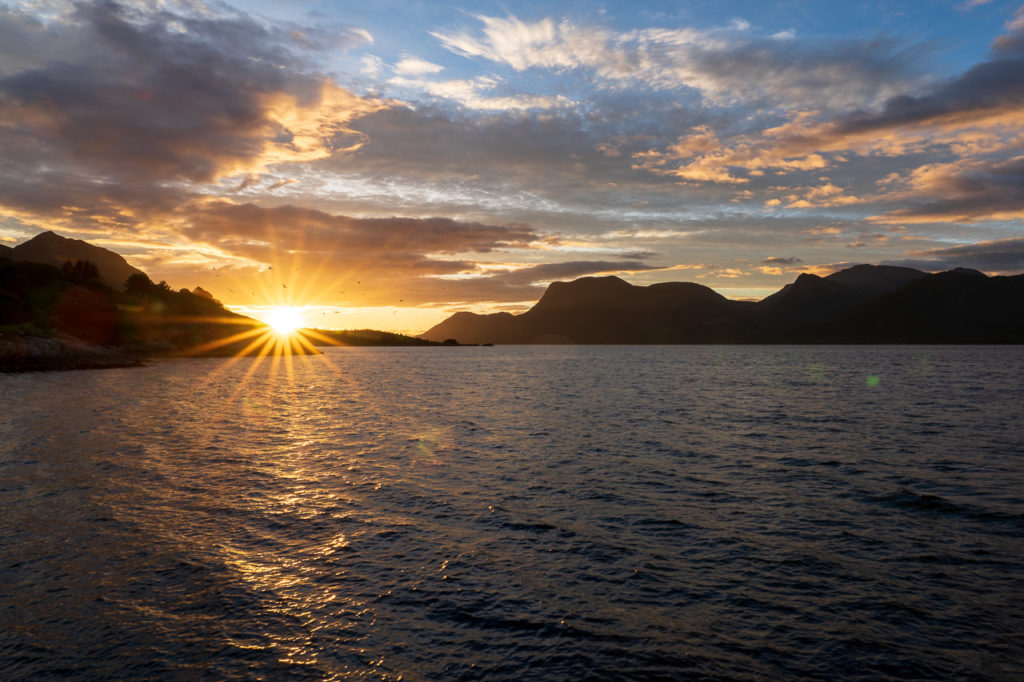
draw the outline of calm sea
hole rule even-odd
[[[0,376],[0,679],[177,679],[613,680],[620,679],[1023,679],[1024,664],[1024,347],[560,347],[330,349],[325,356],[268,361],[174,360],[134,369]]]

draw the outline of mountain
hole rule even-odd
[[[730,301],[707,287],[691,283],[662,283],[644,287],[629,284],[616,276],[583,278],[569,283],[553,282],[537,304],[527,312],[517,316],[506,313],[481,315],[461,311],[420,336],[435,341],[454,338],[461,343],[693,343],[710,342],[723,338],[739,341],[739,324],[744,312],[744,304]]]
[[[73,263],[77,261],[90,262],[96,266],[103,281],[113,289],[120,291],[129,277],[135,274],[145,274],[140,270],[132,266],[121,256],[114,252],[81,240],[63,237],[50,231],[37,235],[28,241],[16,246],[7,253],[7,257],[18,260],[49,264],[59,268],[68,262]]]
[[[592,344],[722,343],[945,343],[1024,342],[1024,275],[989,278],[982,273],[961,268],[937,275],[893,266],[860,265],[823,277],[805,273],[776,293],[756,303],[732,301],[699,284],[675,282],[636,287],[616,277],[589,277],[570,282],[553,282],[536,305],[522,315],[457,313],[420,336],[433,342],[451,338],[463,343],[569,343]]]
[[[959,268],[913,280],[904,286],[876,297],[827,322],[799,330],[798,335],[815,342],[862,343],[1024,343],[1024,276],[988,277],[974,270]]]
[[[800,274],[795,281],[760,302],[757,329],[758,336],[768,339],[778,335],[786,335],[794,328],[835,318],[843,313],[880,295],[898,289],[919,278],[926,277],[928,273],[909,268],[862,264],[822,277],[807,273]]]
[[[823,278],[828,281],[844,285],[858,291],[875,295],[895,290],[917,279],[927,276],[927,273],[912,268],[892,266],[861,264],[831,274]],[[980,275],[977,271],[972,271]]]

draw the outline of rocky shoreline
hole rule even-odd
[[[262,348],[247,348],[247,342],[243,341],[197,352],[182,350],[165,341],[154,341],[118,347],[94,345],[68,335],[38,336],[8,332],[0,332],[0,373],[16,373],[38,371],[55,371],[135,367],[144,366],[148,360],[170,357],[182,358],[252,356],[261,355]],[[322,353],[317,349],[301,347],[289,347],[288,355],[318,355]]]
[[[82,369],[95,369],[142,366],[143,362],[140,356],[114,348],[92,345],[73,338],[49,337],[39,337],[19,335],[6,335],[0,338],[0,372],[9,373],[36,371],[56,371]]]

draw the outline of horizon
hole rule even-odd
[[[321,311],[322,306],[261,306],[252,311],[248,306],[222,304],[228,310],[251,318],[285,334],[300,330],[335,332],[371,330],[417,337],[424,335],[439,323],[459,312],[475,312],[471,310],[445,310],[433,325],[421,330],[394,329],[386,327],[394,308],[383,308],[375,317],[364,310],[344,311],[363,320],[381,319],[383,326],[358,326],[340,327],[317,324],[316,313]],[[817,277],[825,277],[847,270],[866,267],[875,268],[883,267],[902,268],[907,266],[888,266],[879,264],[857,263],[824,275],[810,272],[793,272],[793,279],[775,290],[758,298],[728,297],[711,287],[706,287],[731,301],[750,302],[759,302],[779,292],[802,275],[806,274]],[[570,280],[556,280],[547,284],[564,283],[573,283],[581,280],[599,278],[615,278],[634,286],[646,287],[658,284],[689,283],[682,280],[670,280],[640,284],[635,284],[617,275],[588,275]],[[997,276],[975,269],[955,266],[945,270],[928,271],[915,268],[908,268],[927,275],[960,270],[977,272],[986,277]],[[499,311],[519,315],[534,307],[546,291],[547,287],[540,294],[537,300],[526,302],[518,309]],[[48,233],[67,240],[63,235],[51,231]],[[282,324],[282,317],[288,320]]]
[[[825,275],[859,263],[907,266],[931,273],[963,266],[994,275],[1024,272],[1024,5],[998,0],[899,3],[869,10],[853,5],[818,10],[802,3],[700,2],[681,8],[658,2],[590,4],[525,2],[511,12],[495,1],[422,5],[247,1],[215,4],[169,0],[158,5],[58,1],[16,4],[0,17],[0,116],[11,125],[0,126],[0,244],[14,246],[47,229],[115,251],[156,280],[209,291],[230,309],[260,319],[281,306],[303,309],[310,327],[420,333],[457,311],[523,313],[552,282],[612,274],[638,286],[667,281],[696,281],[733,300],[761,300],[804,273]]]

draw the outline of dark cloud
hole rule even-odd
[[[986,241],[949,247],[912,252],[904,259],[884,261],[885,264],[912,267],[928,271],[944,271],[959,267],[975,269],[991,274],[1018,274],[1024,271],[1024,236],[1012,238]]]
[[[761,261],[762,265],[775,266],[790,266],[802,263],[803,261],[797,257],[769,257]]]
[[[996,40],[989,60],[976,65],[957,77],[936,85],[927,93],[920,96],[900,95],[889,98],[880,112],[875,113],[862,111],[836,118],[832,124],[821,128],[805,142],[814,148],[826,147],[829,140],[889,130],[913,129],[918,126],[929,124],[945,125],[954,128],[967,122],[1005,113],[1008,119],[1004,123],[1020,125],[1022,121],[1021,109],[1024,104],[1024,44],[1021,30],[1016,29]]]
[[[512,284],[518,284],[547,282],[566,279],[574,279],[587,275],[627,272],[635,272],[662,269],[657,266],[651,266],[639,261],[575,261],[541,264],[519,269],[503,274],[494,276],[497,279]]]
[[[1014,51],[977,65],[957,78],[923,97],[900,96],[890,99],[880,114],[859,114],[850,116],[840,122],[838,133],[859,133],[864,131],[913,125],[959,115],[978,114],[993,110],[1012,110],[1024,103],[1024,51]]]
[[[59,44],[63,51],[0,78],[0,115],[8,124],[0,128],[0,146],[15,153],[22,174],[46,170],[85,174],[126,183],[157,185],[173,181],[206,182],[275,162],[327,154],[347,119],[380,106],[357,98],[304,69],[291,32],[265,27],[241,17],[216,18],[175,15],[164,12],[141,14],[111,1],[76,4],[74,12],[45,28],[31,25],[41,42]],[[0,36],[19,30],[27,21],[24,16],[8,11],[0,14]],[[310,139],[310,130],[316,129],[321,139]]]
[[[910,200],[912,204],[889,212],[878,220],[886,222],[914,222],[939,221],[971,222],[988,219],[1024,219],[1024,157],[1017,157],[1003,161],[981,161],[953,164],[936,168],[926,175],[920,186],[913,189],[921,196]]]
[[[415,275],[444,274],[476,269],[471,263],[443,259],[425,254],[486,253],[499,249],[527,247],[542,237],[526,227],[486,225],[443,218],[356,218],[288,205],[270,208],[249,204],[235,204],[224,201],[213,201],[186,207],[179,212],[180,233],[192,242],[206,244],[236,256],[266,263],[281,259],[298,261],[309,267],[352,268],[358,266],[377,273],[400,274],[404,271],[415,271]]]
[[[43,22],[36,17],[0,4],[0,76],[16,72],[36,64],[40,59],[49,58],[60,49],[57,43],[48,33]]]
[[[318,191],[318,183],[325,174],[354,178],[358,186],[395,187],[395,191],[372,197],[365,193],[353,194],[355,200],[384,211],[397,203],[410,202],[421,212],[496,214],[564,230],[577,223],[582,227],[621,226],[625,220],[643,220],[643,215],[667,211],[678,217],[681,193],[674,179],[640,174],[633,167],[632,154],[651,144],[652,133],[673,140],[687,125],[706,119],[702,113],[666,111],[660,126],[646,126],[644,112],[636,123],[643,133],[620,135],[628,125],[616,112],[627,107],[626,101],[618,101],[615,109],[601,109],[600,115],[586,116],[574,111],[478,116],[440,108],[395,106],[362,117],[351,124],[368,142],[349,158],[335,157],[313,162],[301,177],[310,197],[326,197],[349,183],[324,183],[323,191]],[[686,194],[688,210],[717,209],[734,197],[730,188],[708,188]],[[634,99],[628,104],[641,113],[645,109]],[[627,219],[623,213],[638,206]]]
[[[699,51],[692,55],[689,66],[713,83],[716,91],[752,104],[760,100],[765,103],[780,102],[791,107],[811,106],[838,109],[880,101],[899,91],[905,91],[918,81],[922,64],[933,48],[927,45],[902,46],[892,39],[878,39],[870,41],[841,40],[825,44],[802,40],[755,39]]]
[[[417,175],[428,172],[434,178],[445,175],[471,177],[481,172],[503,173],[507,177],[535,174],[542,168],[546,174],[573,173],[573,166],[583,161],[593,163],[606,158],[595,150],[599,140],[588,132],[584,121],[574,112],[563,112],[557,115],[475,116],[436,108],[418,109],[395,107],[363,117],[353,127],[366,135],[369,141],[358,153],[360,167],[372,172],[376,169]],[[620,162],[608,165],[621,166]]]
[[[149,184],[125,182],[94,176],[84,172],[37,170],[33,173],[25,173],[17,158],[0,156],[0,213],[5,211],[50,225],[59,224],[72,226],[74,230],[82,233],[97,232],[108,232],[115,228],[133,230],[149,217],[168,214],[193,197],[192,193],[178,186],[162,187],[156,190]]]

